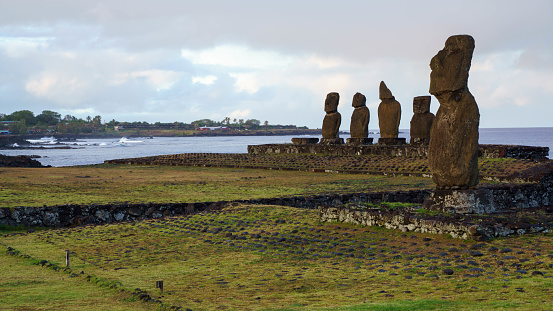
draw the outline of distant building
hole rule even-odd
[[[225,131],[230,130],[230,128],[225,126],[218,126],[214,127],[198,127],[197,130],[200,131],[209,131],[220,130]]]

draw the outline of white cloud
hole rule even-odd
[[[283,55],[279,53],[271,51],[263,51],[251,49],[245,46],[233,45],[220,45],[213,48],[196,51],[197,50],[183,49],[181,52],[182,57],[189,60],[194,64],[205,65],[209,65],[229,67],[265,69],[275,67],[284,67],[289,65],[294,61],[293,57]]]
[[[242,110],[236,110],[232,111],[229,115],[229,117],[231,120],[236,118],[237,119],[244,119],[249,117],[251,113],[252,112],[248,109],[244,109]]]
[[[215,83],[215,82],[218,78],[216,76],[212,75],[208,75],[206,76],[200,76],[192,77],[192,83],[195,84],[211,85]]]
[[[0,48],[3,48],[8,56],[12,58],[22,58],[42,48],[48,47],[49,41],[53,38],[43,37],[6,37],[8,36],[0,37]]]
[[[151,70],[147,70],[132,72],[129,76],[135,79],[145,78],[150,85],[158,91],[167,90],[171,88],[175,83],[178,78],[179,74],[173,71],[167,70],[162,70],[155,69]]]
[[[234,84],[235,88],[240,92],[247,92],[251,94],[257,92],[262,85],[263,85],[256,73],[229,73],[229,76],[237,80]]]

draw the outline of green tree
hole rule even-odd
[[[6,117],[5,119],[9,121],[17,121],[24,122],[26,126],[32,126],[37,124],[37,121],[34,115],[34,113],[28,110],[20,110],[22,111],[17,111],[7,116]]]
[[[99,127],[101,124],[101,120],[102,120],[100,115],[95,116],[92,120],[92,122],[94,125],[95,126]]]
[[[249,125],[255,128],[256,127],[257,127],[262,123],[259,120],[255,119],[248,119],[248,120],[244,122],[246,123],[244,124]]]
[[[40,123],[44,125],[57,125],[61,120],[61,114],[58,113],[53,111],[47,110],[43,110],[42,113],[36,116],[36,120]]]
[[[213,126],[218,125],[218,123],[210,119],[200,119],[202,120],[197,120],[192,122],[192,124],[196,124],[194,125],[200,127],[209,126]]]

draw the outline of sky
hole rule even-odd
[[[369,128],[378,129],[379,83],[383,80],[403,107],[400,128],[408,128],[412,115],[413,96],[428,95],[430,69],[429,62],[451,35],[468,34],[474,37],[476,44],[469,79],[469,88],[479,106],[481,128],[522,127],[552,127],[553,109],[553,0],[382,1],[374,0],[359,1],[295,0],[262,1],[232,0],[109,0],[0,0],[0,114],[29,109],[37,114],[46,109],[83,118],[99,115],[106,121],[189,122],[206,118],[220,121],[224,118],[267,121],[271,124],[292,124],[320,129],[324,115],[324,101],[328,92],[338,92],[340,96],[341,130],[349,130],[353,95],[358,91],[366,96],[371,115]],[[430,110],[435,113],[440,105],[433,97]]]

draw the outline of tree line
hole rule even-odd
[[[12,133],[17,134],[33,132],[49,132],[72,133],[77,134],[81,133],[104,132],[109,128],[113,128],[118,125],[123,126],[130,124],[134,125],[139,124],[153,128],[163,125],[179,124],[181,125],[186,124],[181,122],[167,123],[162,123],[158,122],[151,124],[147,122],[121,122],[114,120],[102,123],[102,118],[99,114],[93,117],[88,116],[84,119],[69,115],[62,116],[60,113],[46,109],[36,116],[32,111],[26,110],[21,110],[8,114],[4,114],[0,113],[0,121],[9,121],[4,123],[3,129],[8,129]],[[246,129],[275,128],[266,121],[262,125],[260,120],[254,119],[241,119],[226,117],[220,121],[208,119],[202,119],[194,121],[189,124],[194,128],[205,127],[226,127],[239,130]]]

